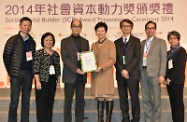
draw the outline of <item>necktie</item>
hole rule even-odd
[[[124,44],[128,43],[126,42],[127,40],[127,38],[124,38],[123,41]]]
[[[124,51],[126,51],[126,45],[127,41],[126,43],[127,39],[128,38],[123,38],[124,47]]]

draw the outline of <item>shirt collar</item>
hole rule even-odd
[[[28,38],[23,38],[21,35],[22,40],[25,41],[29,40],[29,36],[26,37]]]
[[[124,37],[123,35],[122,40],[124,40],[126,38],[126,40],[127,38],[126,43],[129,41],[130,35],[126,37]]]
[[[19,30],[19,32],[18,33],[23,41],[26,41],[30,39],[30,35],[28,33],[27,38],[24,39],[21,35]],[[31,36],[31,38],[32,38],[32,37]]]
[[[147,44],[148,43],[149,43],[153,41],[154,36],[153,35],[151,38],[148,39],[150,40],[146,39]]]

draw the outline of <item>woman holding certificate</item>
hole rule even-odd
[[[115,44],[111,41],[106,38],[106,36],[108,28],[105,22],[100,22],[95,25],[95,32],[98,39],[99,40],[94,43],[93,43],[91,48],[94,52],[96,57],[96,61],[98,68],[93,72],[92,73],[91,80],[92,78],[91,86],[91,90],[98,102],[97,103],[98,118],[98,122],[104,122],[103,118],[104,116],[104,106],[106,102],[106,122],[111,122],[111,119],[113,107],[113,97],[112,99],[114,92],[114,87],[113,68],[114,63],[115,65],[116,59],[116,53]]]

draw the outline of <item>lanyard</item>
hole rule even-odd
[[[152,40],[151,40],[149,45],[148,45],[146,40],[146,53],[148,53],[148,51],[152,43]]]
[[[174,54],[178,49],[180,47],[176,47],[173,51],[171,49],[170,53],[169,58],[170,60]]]
[[[52,66],[53,62],[53,58],[54,57],[50,56],[50,63]]]

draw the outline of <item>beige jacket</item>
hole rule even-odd
[[[91,75],[91,90],[92,94],[96,94],[100,95],[107,94],[114,94],[114,86],[113,69],[113,65],[115,64],[116,60],[116,51],[115,44],[111,41],[107,39],[100,45],[100,47],[98,42],[93,43],[91,49],[94,50],[96,58],[97,66],[103,68],[103,71],[97,72],[92,72]]]

